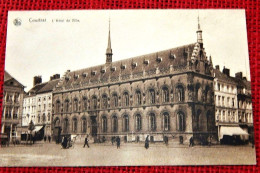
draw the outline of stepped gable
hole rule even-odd
[[[196,43],[190,44],[174,48],[153,53],[123,60],[113,62],[109,64],[105,64],[87,68],[70,72],[66,72],[61,81],[59,82],[57,87],[69,87],[73,85],[78,85],[85,84],[89,82],[95,83],[100,80],[104,82],[110,77],[111,80],[118,78],[120,76],[143,73],[143,71],[148,72],[154,70],[155,72],[156,68],[162,69],[167,68],[171,66],[175,67],[187,66],[187,61],[188,55],[191,56],[193,50]]]
[[[44,86],[40,88],[37,92],[39,94],[40,93],[44,93],[53,91],[53,90],[56,86],[58,83],[60,79],[56,79],[54,80],[49,81],[44,85],[42,85]]]

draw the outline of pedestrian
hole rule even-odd
[[[148,134],[145,140],[145,148],[148,149],[149,147],[149,136]]]
[[[208,139],[207,143],[208,141],[208,146],[211,146],[211,136],[209,134],[207,141]]]
[[[84,145],[83,147],[84,149],[86,144],[89,149],[88,139],[88,135],[86,135]]]
[[[120,137],[117,137],[116,140],[117,145],[117,149],[120,148]]]
[[[193,147],[194,143],[193,136],[192,138],[191,136],[190,141],[189,147]]]
[[[46,142],[47,138],[48,137],[44,136],[44,142]]]
[[[48,140],[50,144],[51,141],[51,136],[48,136]]]

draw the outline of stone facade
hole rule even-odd
[[[162,141],[166,138],[187,142],[192,135],[195,139],[205,137],[211,134],[216,136],[215,119],[214,90],[213,87],[213,68],[211,58],[207,57],[203,46],[202,37],[202,32],[199,27],[197,32],[198,38],[196,43],[191,44],[167,50],[140,56],[115,62],[112,62],[112,52],[109,33],[106,63],[101,65],[71,72],[67,71],[62,78],[53,92],[53,122],[52,126],[54,139],[63,134],[89,134],[99,141],[104,139],[109,140],[114,136],[119,136],[126,141],[143,141],[148,134],[151,141]]]
[[[18,136],[17,131],[17,127],[21,125],[21,121],[23,104],[24,90],[24,86],[20,83],[7,72],[5,71],[4,77],[3,96],[2,119],[1,117],[1,133],[7,134],[9,141],[15,140]]]

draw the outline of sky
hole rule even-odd
[[[113,61],[120,60],[172,48],[196,42],[197,37],[196,32],[198,25],[198,16],[199,16],[205,50],[208,56],[212,56],[213,65],[220,65],[221,70],[225,67],[230,68],[230,72],[233,77],[236,72],[242,71],[245,76],[250,80],[248,49],[246,27],[245,10],[72,10],[68,11],[64,10],[62,11],[9,11],[8,15],[6,56],[5,63],[5,70],[25,86],[27,92],[33,85],[33,77],[38,75],[42,76],[43,82],[48,81],[53,74],[59,74],[64,75],[65,71],[70,70],[77,70],[105,63],[106,58],[105,54],[108,42],[109,18],[110,22],[111,38],[113,54]],[[15,18],[21,20],[21,25],[14,25]],[[46,22],[39,22],[40,19]]]

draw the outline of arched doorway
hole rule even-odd
[[[61,134],[62,128],[61,127],[60,120],[61,119],[57,118],[54,120],[54,124],[52,125],[54,125],[53,132],[53,140],[57,142],[55,143],[60,143],[61,141]]]

